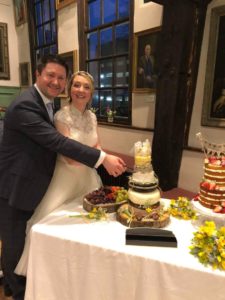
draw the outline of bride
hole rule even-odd
[[[16,274],[26,276],[30,241],[30,230],[33,225],[38,222],[55,209],[65,202],[69,201],[84,195],[100,187],[102,183],[95,169],[88,167],[69,158],[58,155],[55,170],[50,184],[47,191],[42,200],[36,209],[33,215],[27,224],[25,246],[19,262],[15,270]],[[65,106],[55,114],[54,120],[57,130],[62,134],[89,146],[100,148],[97,130],[97,122],[95,114],[91,112],[88,108],[90,105],[94,88],[94,82],[93,78],[89,73],[82,71],[78,71],[72,75],[71,79],[68,85],[69,98],[69,105]]]

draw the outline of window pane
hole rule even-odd
[[[55,18],[55,0],[50,0],[50,8],[51,18]]]
[[[43,5],[43,18],[44,22],[45,22],[49,21],[50,17],[49,4],[48,0],[44,0]]]
[[[45,55],[50,54],[50,47],[47,47],[43,49],[43,54]]]
[[[117,89],[115,92],[115,104],[116,116],[127,117],[129,113],[128,109],[129,107],[129,103],[128,98],[129,100],[128,91],[128,90],[121,89]]]
[[[128,0],[118,0],[119,14],[119,18],[128,17],[130,14],[130,1]]]
[[[93,76],[94,80],[95,87],[98,87],[99,86],[99,82],[98,80],[99,76],[98,71],[98,62],[89,62],[88,65],[88,72]]]
[[[116,20],[116,1],[114,0],[105,0],[104,3],[103,21],[104,24],[107,23],[111,22],[115,20]]]
[[[98,39],[97,32],[92,33],[88,34],[87,39],[88,37],[88,57],[89,59],[93,59],[97,57],[98,55]]]
[[[101,25],[101,17],[100,0],[96,0],[88,4],[88,8],[89,22],[89,28],[91,29],[97,26]]]
[[[38,28],[37,31],[37,46],[42,46],[44,42],[44,40],[43,27],[42,26]]]
[[[128,53],[129,47],[129,27],[128,23],[127,23],[120,25],[116,26],[116,52],[117,54],[122,53]]]
[[[108,28],[110,29],[105,29],[100,32],[100,38],[101,56],[103,56],[112,55],[113,51],[112,34],[112,28]]]
[[[36,25],[40,25],[42,22],[41,6],[41,3],[37,3],[35,6],[35,11],[36,21]]]
[[[50,54],[57,54],[58,50],[57,52],[57,47],[58,46],[54,45],[50,47]]]
[[[92,102],[91,106],[95,108],[99,108],[99,98],[98,91],[95,91],[92,98]],[[95,113],[98,115],[99,114],[99,110]]]
[[[111,87],[112,85],[112,60],[110,59],[108,60],[101,61],[100,66],[100,87]]]
[[[112,91],[110,90],[103,90],[105,91],[100,91],[100,115],[102,116],[106,116],[106,112],[107,108],[108,107],[112,109]]]
[[[56,40],[56,25],[54,20],[51,24],[52,36],[52,42],[56,42],[57,38]]]
[[[118,86],[128,86],[129,80],[129,62],[127,58],[125,57],[120,57],[115,60],[115,85]]]
[[[45,25],[44,28],[45,42],[45,44],[47,44],[51,43],[52,39],[51,40],[51,35],[50,24],[49,23]]]

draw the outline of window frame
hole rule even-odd
[[[38,27],[35,23],[35,19],[36,21],[34,6],[31,2],[34,2],[31,0],[27,0],[27,7],[28,15],[27,13],[28,19],[28,28],[30,47],[31,66],[32,74],[32,81],[34,84],[35,80],[36,61],[36,50],[38,49],[45,48],[46,43],[41,46],[43,47],[37,47],[36,38],[37,31],[36,31],[39,26]],[[48,22],[50,23],[55,20],[55,41],[56,42],[52,43],[47,44],[50,46],[55,44],[58,53],[58,15],[57,13],[55,1],[54,2],[55,14],[55,18],[53,18]],[[50,0],[48,0],[50,9],[51,9]],[[40,0],[41,3],[45,0]],[[44,21],[43,24],[45,23]]]
[[[87,70],[87,63],[89,61],[87,53],[88,49],[87,42],[88,44],[87,34],[93,32],[97,30],[101,30],[105,28],[109,28],[109,26],[115,25],[123,23],[127,21],[129,22],[129,28],[130,32],[129,41],[128,57],[129,61],[129,69],[128,90],[128,95],[129,99],[128,108],[128,114],[127,118],[122,117],[114,118],[114,123],[110,123],[110,125],[131,125],[132,121],[132,116],[131,112],[132,104],[132,71],[133,59],[132,61],[133,53],[133,25],[134,5],[134,1],[130,0],[130,16],[128,17],[105,24],[99,26],[88,30],[88,0],[84,1],[82,0],[78,0],[78,31],[79,47],[83,51],[79,51],[79,64],[81,70]],[[107,123],[107,116],[97,116],[99,123]],[[109,88],[100,88],[99,90],[109,89],[112,90],[119,89],[121,88],[115,85]],[[123,54],[116,55],[112,55],[112,57],[120,57],[125,55]],[[104,57],[96,59],[96,61],[100,61],[104,59]],[[114,63],[112,68],[114,69],[116,65]],[[107,58],[111,58],[108,55]]]

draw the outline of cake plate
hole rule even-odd
[[[119,209],[117,210],[116,217],[117,221],[118,221],[124,225],[131,228],[138,227],[145,227],[162,228],[168,225],[170,221],[170,216],[168,212],[164,212],[160,217],[160,218],[156,220],[150,219],[144,221],[142,220],[138,220],[132,217],[132,215],[130,215],[130,218],[127,213],[128,213],[132,214],[132,210],[131,206],[127,203],[122,205],[121,205]]]
[[[107,213],[113,213],[117,211],[119,207],[127,202],[126,200],[119,202],[110,203],[102,204],[92,204],[88,199],[84,197],[83,202],[83,207],[86,211],[91,212],[94,208],[98,209],[99,208],[103,208],[106,212]]]
[[[205,221],[214,221],[217,225],[222,226],[224,226],[225,224],[225,214],[220,213],[216,213],[212,211],[212,209],[207,208],[203,206],[198,202],[200,201],[192,200],[193,207],[196,211],[198,215],[198,218],[192,222],[194,226],[198,226],[202,225]]]

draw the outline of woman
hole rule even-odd
[[[42,200],[36,209],[32,217],[27,224],[27,235],[24,250],[19,262],[14,272],[19,275],[26,275],[30,240],[30,230],[33,224],[38,222],[55,209],[65,202],[78,198],[100,187],[101,185],[101,180],[95,169],[90,168],[69,158],[58,155],[55,169],[53,177],[46,193]],[[88,73],[83,71],[79,71],[73,74],[68,86],[68,93],[70,98],[69,103],[56,113],[54,119],[55,125],[58,131],[65,136],[69,137],[89,146],[100,148],[97,130],[97,122],[95,114],[90,111],[89,109],[94,89],[94,82],[92,76]]]

